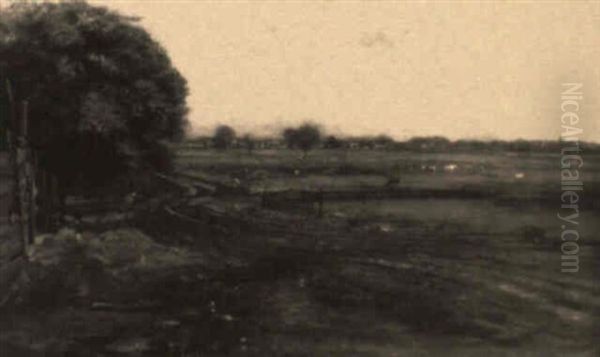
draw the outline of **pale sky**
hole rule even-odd
[[[195,133],[208,133],[219,123],[230,124],[240,133],[271,134],[290,124],[297,124],[309,119],[322,124],[327,131],[338,134],[359,135],[384,133],[399,139],[415,136],[442,135],[450,138],[557,139],[560,132],[561,82],[584,82],[581,121],[583,139],[600,141],[600,127],[597,114],[600,107],[600,2],[477,2],[323,1],[310,0],[281,3],[274,1],[97,1],[121,12],[142,17],[142,24],[167,50],[176,66],[187,79],[190,87],[190,119]]]

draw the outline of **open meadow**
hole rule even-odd
[[[313,250],[335,253],[332,266],[313,268],[297,277],[311,287],[309,298],[303,289],[273,293],[284,299],[299,299],[283,312],[290,318],[295,332],[304,330],[311,345],[317,343],[322,348],[340,345],[340,341],[329,341],[326,334],[310,335],[310,329],[348,329],[346,345],[349,353],[387,355],[382,345],[402,343],[403,328],[416,328],[416,335],[408,334],[416,355],[440,355],[447,343],[464,345],[456,355],[508,354],[511,346],[535,355],[594,354],[599,307],[595,297],[600,291],[597,277],[600,221],[600,156],[586,156],[581,179],[585,185],[579,218],[579,273],[561,274],[561,221],[556,215],[561,212],[559,154],[497,152],[485,154],[428,153],[358,150],[316,150],[305,157],[293,150],[263,151],[256,152],[196,150],[184,145],[177,152],[178,171],[187,177],[217,182],[226,182],[245,187],[250,194],[278,198],[268,202],[278,211],[287,213],[290,227],[311,227]],[[285,333],[276,338],[283,341],[280,347],[295,352],[296,333],[291,337]],[[319,219],[318,204],[308,192],[321,192],[324,198]],[[360,330],[363,319],[374,319],[368,326],[379,326],[373,331]],[[279,236],[276,241],[285,246],[301,244]],[[327,225],[328,229],[318,230],[318,225]],[[389,349],[398,352],[398,345]]]
[[[584,155],[583,186],[578,219],[578,273],[561,273],[560,181],[557,155],[495,152],[487,154],[419,153],[369,150],[316,150],[304,155],[294,150],[204,150],[185,144],[176,147],[176,170],[172,176],[160,176],[152,191],[142,187],[128,217],[101,209],[99,215],[72,202],[66,224],[57,234],[37,237],[28,254],[31,264],[21,275],[5,305],[1,347],[13,355],[148,356],[250,355],[257,356],[508,356],[513,354],[536,356],[596,356],[600,311],[598,278],[600,157]],[[54,291],[51,302],[43,291]]]
[[[176,169],[173,176],[161,176],[153,191],[140,188],[138,203],[132,205],[134,214],[126,219],[113,213],[88,214],[72,203],[70,221],[55,235],[39,236],[28,254],[32,263],[20,279],[8,301],[0,344],[13,355],[146,356],[250,355],[259,356],[506,356],[510,355],[551,356],[597,356],[599,305],[598,255],[600,159],[596,156],[585,156],[584,184],[577,228],[579,232],[578,273],[561,273],[560,181],[557,155],[496,152],[487,154],[419,153],[367,150],[314,150],[306,157],[294,150],[203,150],[184,143],[176,147]],[[54,291],[51,302],[43,291]],[[32,353],[30,340],[41,354]]]

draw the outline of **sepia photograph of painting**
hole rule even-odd
[[[597,357],[600,347],[600,1],[463,0],[0,0],[0,357],[85,357],[314,356]]]

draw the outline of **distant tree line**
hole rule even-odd
[[[559,140],[526,140],[522,139],[512,140],[491,140],[463,139],[452,141],[443,137],[436,136],[432,137],[416,137],[404,142],[395,142],[393,146],[394,149],[406,150],[420,152],[520,152],[541,152],[554,153],[559,152],[563,148],[565,144]],[[580,142],[579,145],[582,151],[591,152],[600,152],[600,144],[585,142]]]
[[[263,147],[262,142],[266,141],[263,139],[262,141],[249,134],[245,134],[242,138],[238,138],[235,130],[231,127],[227,125],[220,125],[216,127],[212,138],[196,138],[195,141],[210,141],[211,146],[220,150],[225,150],[231,148],[245,148],[250,154],[254,150],[257,144]],[[282,131],[281,138],[287,148],[301,150],[305,155],[312,149],[318,147],[321,142],[321,130],[317,125],[306,123],[296,128],[287,128]],[[266,139],[272,142],[272,139]],[[280,142],[275,145],[282,144]]]
[[[462,152],[466,153],[491,152],[559,152],[564,145],[558,140],[489,140],[469,139],[451,140],[441,136],[416,137],[403,141],[397,141],[386,135],[351,137],[345,137],[333,135],[326,135],[317,124],[305,123],[297,127],[289,127],[284,129],[279,137],[260,138],[247,134],[237,139],[235,130],[229,126],[223,125],[217,127],[212,137],[196,137],[189,140],[191,142],[201,143],[206,148],[213,147],[221,150],[231,148],[246,149],[250,153],[257,148],[280,149],[292,149],[301,150],[305,155],[312,149],[349,149],[382,150],[421,152]],[[582,151],[591,152],[600,152],[600,144],[585,142],[578,143]]]

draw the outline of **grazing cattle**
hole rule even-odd
[[[444,166],[444,171],[449,172],[454,172],[458,167],[458,165],[454,164],[448,164]]]

